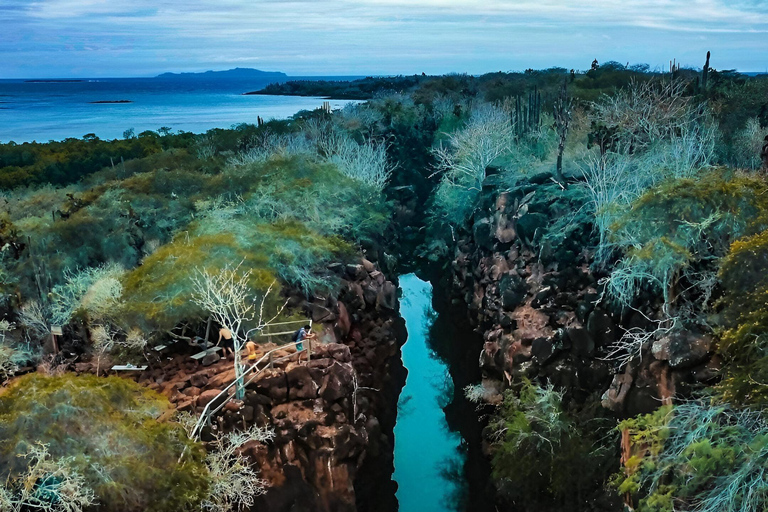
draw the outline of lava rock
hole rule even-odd
[[[502,301],[502,307],[507,310],[513,310],[525,300],[526,296],[526,287],[523,279],[516,275],[506,274],[499,282],[498,288]]]
[[[601,347],[608,346],[614,343],[617,337],[617,328],[610,316],[604,311],[596,307],[588,318],[586,328],[594,341],[596,346]]]
[[[517,229],[522,239],[533,241],[537,233],[540,235],[542,229],[548,225],[549,219],[547,215],[539,213],[528,213],[520,218],[517,222]]]
[[[533,340],[531,348],[531,353],[534,359],[541,365],[547,363],[552,357],[556,351],[555,347],[551,339],[545,337],[541,337]]]
[[[589,332],[583,328],[569,328],[565,331],[567,336],[571,342],[571,350],[574,355],[581,357],[590,356],[594,351],[595,347],[595,343]]]
[[[479,246],[492,251],[495,240],[495,231],[491,220],[487,218],[481,218],[473,226],[474,241]]]

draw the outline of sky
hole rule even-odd
[[[712,50],[712,68],[768,72],[768,0],[241,0],[0,0],[0,78],[45,78],[151,76],[164,72],[219,70],[242,67],[284,72],[293,76],[400,74],[457,72],[475,74],[553,67],[588,69],[593,59],[647,64],[664,69],[673,57],[684,66],[702,67],[707,50]]]

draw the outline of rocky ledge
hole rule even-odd
[[[397,286],[385,278],[378,265],[363,259],[359,264],[332,266],[340,281],[339,291],[335,296],[320,298],[291,297],[290,306],[303,310],[324,328],[313,348],[310,361],[296,355],[264,371],[248,386],[242,403],[231,401],[202,433],[202,440],[210,440],[213,430],[224,432],[254,425],[269,426],[277,432],[274,441],[268,445],[245,446],[262,471],[260,475],[269,482],[269,491],[258,499],[253,509],[268,512],[299,512],[390,511],[395,509],[395,484],[392,480],[394,440],[393,435],[398,398],[406,377],[399,350],[406,336],[404,323],[398,313]],[[193,347],[179,346],[174,354],[136,378],[167,396],[179,410],[198,414],[235,378],[232,361],[213,356],[200,362],[190,359]],[[292,348],[274,354],[276,359],[296,353]],[[273,343],[259,346],[262,353],[274,348]]]
[[[645,343],[640,355],[621,368],[608,357],[623,333],[630,329],[646,329],[659,312],[658,298],[651,297],[639,310],[617,308],[602,298],[601,275],[593,270],[590,248],[595,245],[592,226],[586,223],[556,224],[580,209],[574,194],[564,193],[555,184],[533,183],[488,198],[484,209],[477,213],[471,231],[460,232],[453,249],[449,274],[441,283],[454,308],[466,311],[467,319],[484,338],[483,347],[477,347],[487,398],[511,385],[522,377],[543,383],[548,381],[566,390],[573,399],[584,400],[591,396],[601,396],[603,405],[619,416],[628,416],[651,411],[676,394],[686,395],[691,389],[715,380],[720,361],[711,354],[714,348],[711,337],[693,332],[682,332]]]

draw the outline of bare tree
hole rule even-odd
[[[27,454],[19,455],[28,459],[28,465],[25,473],[15,478],[9,479],[5,486],[0,488],[0,510],[11,512],[20,512],[26,510],[36,510],[44,512],[80,512],[97,503],[95,493],[87,485],[85,479],[74,467],[74,458],[51,459],[46,444],[41,443],[31,446]]]
[[[40,339],[50,334],[51,318],[51,311],[44,304],[36,300],[31,300],[24,303],[19,310],[19,321],[26,329],[28,334],[32,334],[33,337]]]
[[[273,287],[274,281],[263,296],[258,307],[256,297],[252,294],[249,282],[251,270],[241,271],[242,262],[233,268],[228,266],[217,272],[196,269],[196,273],[192,278],[194,292],[192,298],[194,302],[211,314],[220,325],[230,331],[233,339],[235,356],[234,366],[237,383],[237,398],[242,400],[244,393],[242,376],[244,369],[239,357],[241,352],[248,339],[243,327],[256,321],[256,325],[250,330],[261,330],[275,320],[285,308],[287,300],[272,318],[265,320],[264,313],[265,302]]]
[[[250,442],[266,442],[274,439],[274,433],[271,429],[254,426],[243,432],[232,432],[228,434],[218,436],[213,442],[212,450],[208,454],[205,460],[209,473],[210,485],[208,495],[201,506],[204,510],[215,512],[227,512],[251,507],[256,496],[266,493],[267,482],[260,478],[248,459],[242,452],[244,445]]]
[[[479,191],[485,176],[486,168],[496,159],[510,151],[514,144],[514,130],[510,120],[510,112],[502,106],[485,104],[474,108],[465,127],[449,135],[447,144],[440,144],[434,151],[437,173],[443,173],[443,180],[465,189]]]
[[[630,153],[635,153],[663,140],[669,140],[679,132],[681,125],[692,122],[697,122],[707,117],[708,111],[704,105],[694,104],[692,98],[685,95],[686,82],[679,80],[652,80],[644,82],[633,81],[627,88],[618,91],[612,95],[605,95],[598,101],[592,104],[592,119],[614,131],[616,141]]]

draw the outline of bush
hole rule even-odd
[[[724,377],[718,388],[725,400],[738,404],[754,404],[765,406],[768,402],[768,353],[768,314],[764,306],[768,301],[768,230],[755,235],[739,239],[732,244],[729,254],[723,260],[719,276],[723,284],[724,295],[721,301],[723,330],[718,350],[725,360]]]
[[[499,491],[503,497],[511,502],[533,510],[614,510],[614,496],[606,495],[604,485],[609,475],[614,471],[617,455],[610,435],[611,423],[597,417],[599,413],[588,407],[580,411],[569,411],[563,402],[563,395],[551,386],[541,387],[525,384],[518,398],[512,391],[507,391],[498,416],[490,425],[496,440],[492,448],[493,477],[497,480]]]
[[[768,468],[768,426],[758,413],[747,410],[739,411],[726,404],[706,404],[696,400],[674,406],[664,406],[652,414],[626,420],[619,425],[619,429],[627,431],[632,447],[632,456],[625,461],[624,471],[616,475],[614,482],[620,492],[639,500],[638,512],[671,512],[677,510],[694,510],[698,512],[756,512],[764,510],[768,504],[768,481],[765,474]]]
[[[731,243],[740,236],[752,234],[768,228],[768,187],[765,182],[753,176],[743,175],[720,169],[708,173],[696,179],[669,180],[650,190],[637,199],[629,210],[611,225],[610,242],[625,251],[625,256],[617,265],[609,283],[609,289],[623,304],[631,304],[642,282],[664,295],[666,305],[670,306],[674,296],[680,299],[673,291],[679,281],[685,278],[692,284],[693,275],[686,275],[689,269],[694,274],[706,270],[714,270],[712,262],[726,255]],[[697,288],[696,293],[703,291]]]
[[[60,377],[47,377],[35,373],[19,378],[0,398],[0,475],[3,480],[19,478],[26,473],[29,461],[21,457],[40,442],[46,443],[48,453],[53,460],[68,458],[71,469],[83,476],[84,484],[95,492],[102,511],[167,511],[190,510],[198,508],[208,489],[207,472],[203,461],[204,455],[201,445],[190,441],[179,424],[160,423],[157,418],[172,407],[164,397],[128,380],[115,377],[103,378],[66,374]],[[183,450],[187,452],[182,462],[177,463]]]

